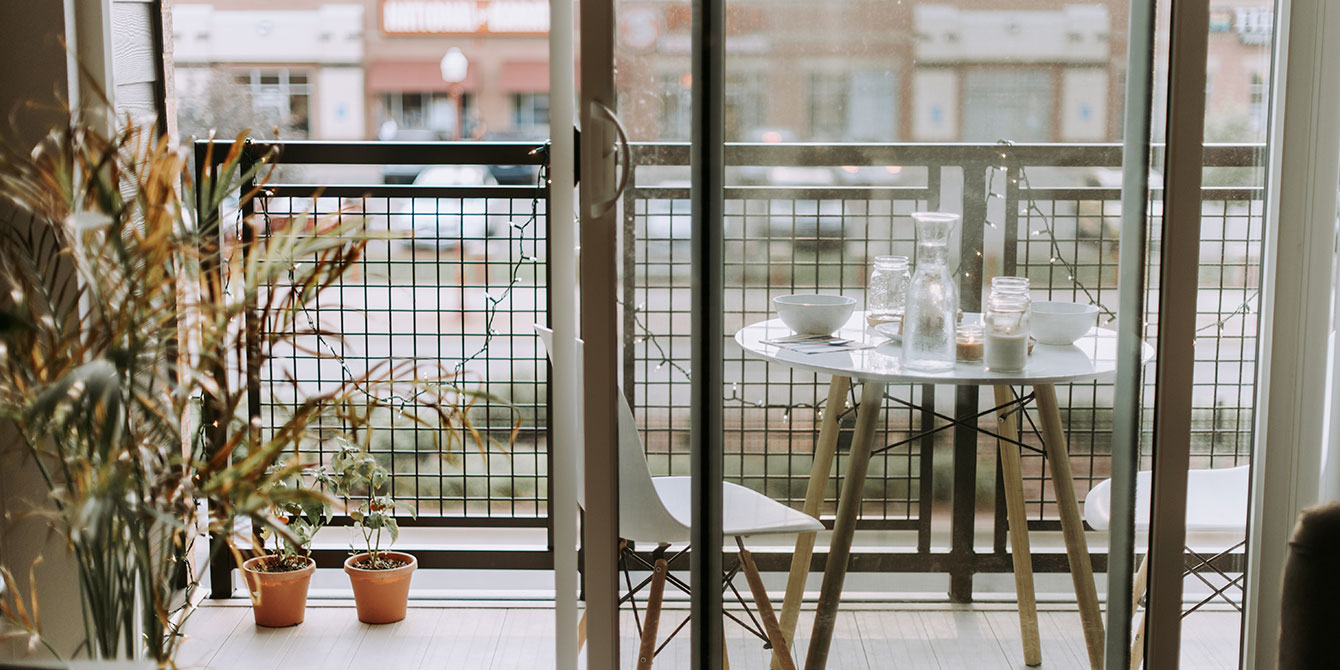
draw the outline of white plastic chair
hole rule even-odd
[[[618,407],[619,453],[619,526],[624,560],[640,563],[651,569],[649,602],[642,627],[638,669],[649,668],[654,656],[661,597],[669,572],[665,550],[671,544],[688,542],[691,537],[691,478],[684,476],[651,476],[635,419],[627,402],[620,402]],[[737,484],[723,482],[723,535],[734,538],[739,548],[740,569],[746,573],[764,628],[760,632],[732,615],[726,614],[769,643],[764,647],[774,649],[781,669],[794,670],[794,664],[757,570],[742,542],[745,536],[823,531],[823,524],[813,517],[775,501],[763,494]],[[639,542],[656,544],[650,565],[627,545]],[[552,330],[536,324],[535,328],[552,356]],[[578,339],[578,388],[582,388],[582,342]],[[579,461],[578,491],[579,503],[584,505],[584,484]],[[631,602],[637,588],[620,600]],[[725,576],[728,583],[736,571],[732,570]],[[683,590],[682,580],[670,581]],[[582,405],[579,399],[577,415],[582,416]]]
[[[1231,578],[1213,565],[1214,561],[1235,551],[1245,545],[1249,492],[1249,465],[1228,468],[1189,470],[1187,475],[1186,520],[1186,548],[1199,565],[1187,570],[1184,576],[1195,575],[1211,588],[1210,595],[1184,612],[1185,617],[1218,596],[1241,611],[1241,605],[1223,593],[1231,587],[1241,587],[1242,576]],[[1111,519],[1111,478],[1096,485],[1086,497],[1084,505],[1085,519],[1094,530],[1109,530]],[[1152,473],[1148,471],[1137,472],[1135,523],[1137,551],[1146,546],[1150,524]],[[1138,607],[1147,592],[1147,551],[1135,576],[1132,597],[1133,607]],[[1135,632],[1132,650],[1132,668],[1139,668],[1142,662],[1145,620],[1143,614]],[[1226,583],[1219,587],[1204,578],[1197,568],[1207,568],[1219,574]]]

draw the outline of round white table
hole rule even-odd
[[[921,372],[901,366],[901,346],[866,324],[864,312],[856,312],[836,336],[876,346],[867,349],[804,353],[768,342],[794,334],[778,318],[753,324],[738,330],[734,339],[749,355],[782,365],[831,376],[827,407],[841,407],[853,379],[863,383],[846,475],[839,496],[837,513],[805,669],[819,670],[825,667],[879,416],[887,384],[993,385],[998,408],[1014,406],[1012,386],[1033,386],[1046,455],[1049,461],[1067,552],[1092,667],[1102,668],[1104,630],[1054,384],[1111,377],[1116,371],[1116,332],[1096,328],[1070,346],[1036,344],[1022,373],[1000,373],[986,370],[982,363],[961,363],[944,372]],[[1041,650],[1018,447],[1002,443],[1001,460],[1025,662],[1029,665],[1041,664]],[[803,511],[817,517],[836,450],[839,412],[824,412]],[[797,539],[780,623],[790,643],[793,637],[816,534],[808,532]],[[998,409],[999,434],[1017,435],[1016,413]],[[1153,348],[1143,344],[1143,361],[1152,359]]]

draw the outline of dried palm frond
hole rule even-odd
[[[489,444],[469,423],[467,410],[478,394],[458,387],[448,371],[403,364],[381,364],[306,398],[275,428],[265,431],[247,409],[247,384],[277,348],[301,349],[305,337],[323,333],[299,324],[298,315],[356,266],[369,239],[353,226],[287,225],[264,236],[247,235],[227,286],[223,281],[224,250],[218,213],[227,197],[239,196],[244,204],[263,188],[269,156],[245,156],[246,141],[240,136],[217,163],[211,154],[197,184],[190,151],[129,120],[112,134],[72,118],[26,151],[0,141],[0,195],[24,212],[0,230],[0,419],[14,423],[49,490],[48,519],[64,538],[78,566],[89,656],[119,658],[146,656],[170,668],[187,613],[178,587],[195,538],[198,504],[207,503],[209,531],[228,539],[239,517],[292,541],[292,533],[271,513],[278,505],[323,499],[318,491],[279,484],[305,467],[298,455],[306,443],[333,442],[367,446],[374,413],[390,411],[417,422],[415,407],[434,411],[451,436],[470,435],[482,451]],[[41,637],[36,607],[16,600],[0,609],[26,635]],[[413,386],[413,404],[384,401]],[[187,570],[188,591],[196,577]]]

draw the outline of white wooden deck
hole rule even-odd
[[[352,668],[537,670],[554,667],[553,609],[538,607],[476,607],[412,604],[408,619],[394,625],[370,626],[358,623],[350,601],[311,601],[304,625],[283,629],[255,628],[245,599],[221,605],[206,603],[190,618],[179,661],[182,668],[317,670]],[[1023,668],[1016,613],[1006,605],[897,604],[855,605],[840,614],[828,665],[831,670],[906,668],[966,669]],[[1239,615],[1232,611],[1197,612],[1184,620],[1182,669],[1237,668]],[[1073,607],[1043,606],[1040,616],[1044,668],[1083,668],[1086,660],[1078,615]],[[728,621],[727,630],[729,656],[732,668],[766,668],[769,654],[757,639]],[[655,662],[658,668],[689,668],[689,643],[686,631],[669,644]],[[631,612],[625,612],[623,651],[625,667],[633,668],[636,643]],[[661,628],[662,636],[688,614],[686,609],[668,609]],[[803,612],[798,631],[808,632],[813,612]],[[806,639],[800,639],[796,656],[803,661]]]

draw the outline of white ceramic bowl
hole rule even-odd
[[[1031,336],[1042,344],[1067,346],[1072,344],[1096,325],[1098,309],[1095,305],[1052,301],[1054,302],[1035,302],[1031,304]]]
[[[811,335],[827,335],[836,331],[845,324],[853,312],[856,302],[854,298],[834,295],[810,294],[795,294],[775,297],[773,302],[779,316],[784,323],[798,334]]]

